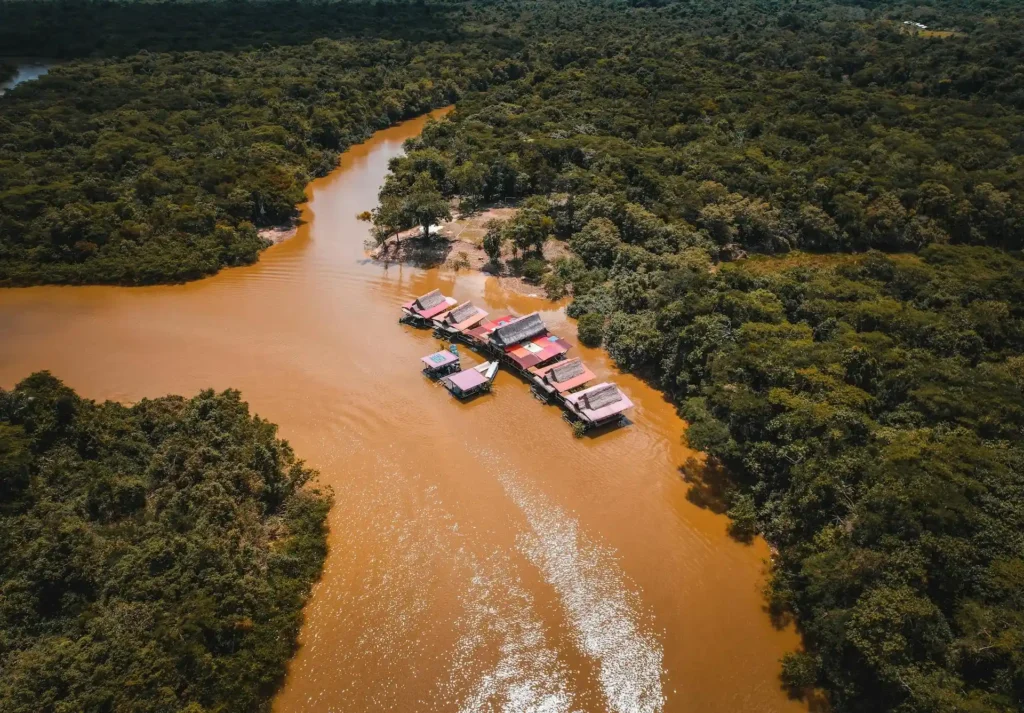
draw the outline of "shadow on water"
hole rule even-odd
[[[701,508],[708,509],[717,514],[723,514],[727,511],[729,506],[727,501],[728,493],[733,486],[721,465],[716,463],[703,462],[695,458],[691,458],[678,469],[682,478],[690,487],[686,494],[687,500]]]
[[[179,51],[233,51],[272,46],[305,44],[319,38],[345,39],[374,38],[397,40],[455,42],[465,34],[452,16],[457,10],[435,5],[406,3],[288,2],[277,0],[256,3],[237,0],[181,3],[91,2],[83,0],[67,0],[63,2],[0,2],[0,56],[30,55],[64,59],[95,56],[124,56],[143,50],[160,52]]]

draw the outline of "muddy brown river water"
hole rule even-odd
[[[743,545],[727,537],[725,517],[691,503],[678,468],[692,455],[679,442],[685,425],[656,391],[617,371],[600,351],[575,347],[600,378],[613,378],[637,405],[626,428],[575,441],[556,407],[540,404],[516,376],[500,372],[493,393],[463,405],[422,377],[418,360],[439,344],[429,333],[397,324],[399,302],[438,287],[462,300],[472,299],[492,312],[541,310],[552,330],[575,343],[575,325],[556,304],[503,291],[495,280],[482,275],[374,264],[363,257],[366,228],[354,215],[373,206],[389,161],[423,126],[425,117],[384,131],[346,153],[337,171],[309,186],[299,235],[266,251],[259,263],[187,285],[139,288],[51,287],[0,290],[0,386],[9,387],[34,370],[48,369],[87,397],[128,401],[169,393],[192,394],[204,387],[240,389],[254,411],[280,425],[280,432],[336,491],[326,568],[307,607],[301,646],[273,708],[276,713],[401,711],[630,712],[743,713],[805,710],[780,691],[778,658],[799,644],[794,631],[774,629],[761,596],[766,544]],[[463,348],[464,361],[481,361]]]

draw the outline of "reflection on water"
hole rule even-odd
[[[297,237],[269,249],[258,264],[185,285],[137,288],[49,287],[0,291],[0,385],[10,386],[34,370],[49,369],[86,396],[131,401],[167,393],[192,394],[203,388],[239,388],[256,412],[269,419],[336,491],[325,572],[310,598],[299,651],[273,707],[277,713],[400,711],[616,712],[683,711],[695,713],[803,710],[780,691],[778,658],[797,644],[795,632],[773,630],[760,593],[765,544],[738,545],[726,536],[726,519],[689,501],[677,469],[693,454],[679,443],[684,425],[662,397],[635,378],[617,373],[601,351],[575,347],[600,380],[615,379],[636,405],[630,427],[575,440],[557,407],[539,403],[519,378],[501,371],[489,396],[462,405],[420,374],[418,359],[439,345],[429,333],[397,324],[399,303],[435,288],[494,312],[541,312],[553,330],[574,343],[575,327],[560,305],[509,293],[485,275],[367,263],[362,249],[367,228],[354,217],[373,206],[390,158],[424,125],[418,119],[386,131],[344,154],[339,170],[311,184]]]
[[[0,83],[0,96],[22,83],[36,79],[48,72],[52,64],[39,61],[26,61],[28,62],[18,63],[17,71],[15,75],[9,79]]]
[[[522,485],[514,473],[502,472],[499,477],[509,496],[525,515],[531,529],[523,538],[525,553],[560,597],[580,650],[595,661],[606,708],[613,713],[654,713],[661,710],[664,700],[661,684],[662,648],[656,638],[642,631],[639,619],[640,597],[623,581],[614,553],[591,541],[581,532],[575,519],[546,501],[543,496]]]

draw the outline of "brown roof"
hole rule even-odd
[[[514,345],[542,334],[546,331],[546,327],[539,313],[535,312],[496,329],[490,335],[491,342],[503,347]]]
[[[557,382],[565,382],[583,374],[585,369],[581,359],[577,357],[560,363],[551,368],[548,373],[552,381]]]
[[[613,384],[609,383],[594,388],[583,393],[580,399],[585,402],[585,407],[589,409],[595,410],[616,402],[621,400],[622,398],[618,388]]]
[[[416,307],[421,310],[427,310],[438,305],[446,299],[439,289],[436,289],[416,299]]]
[[[450,324],[457,324],[477,314],[479,309],[471,302],[466,302],[452,310],[445,318],[445,321]]]

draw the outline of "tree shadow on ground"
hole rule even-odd
[[[421,236],[405,238],[398,244],[394,242],[388,244],[386,250],[374,258],[377,262],[387,264],[400,263],[426,269],[439,267],[446,264],[453,247],[452,243],[447,240],[433,237],[425,238]]]

